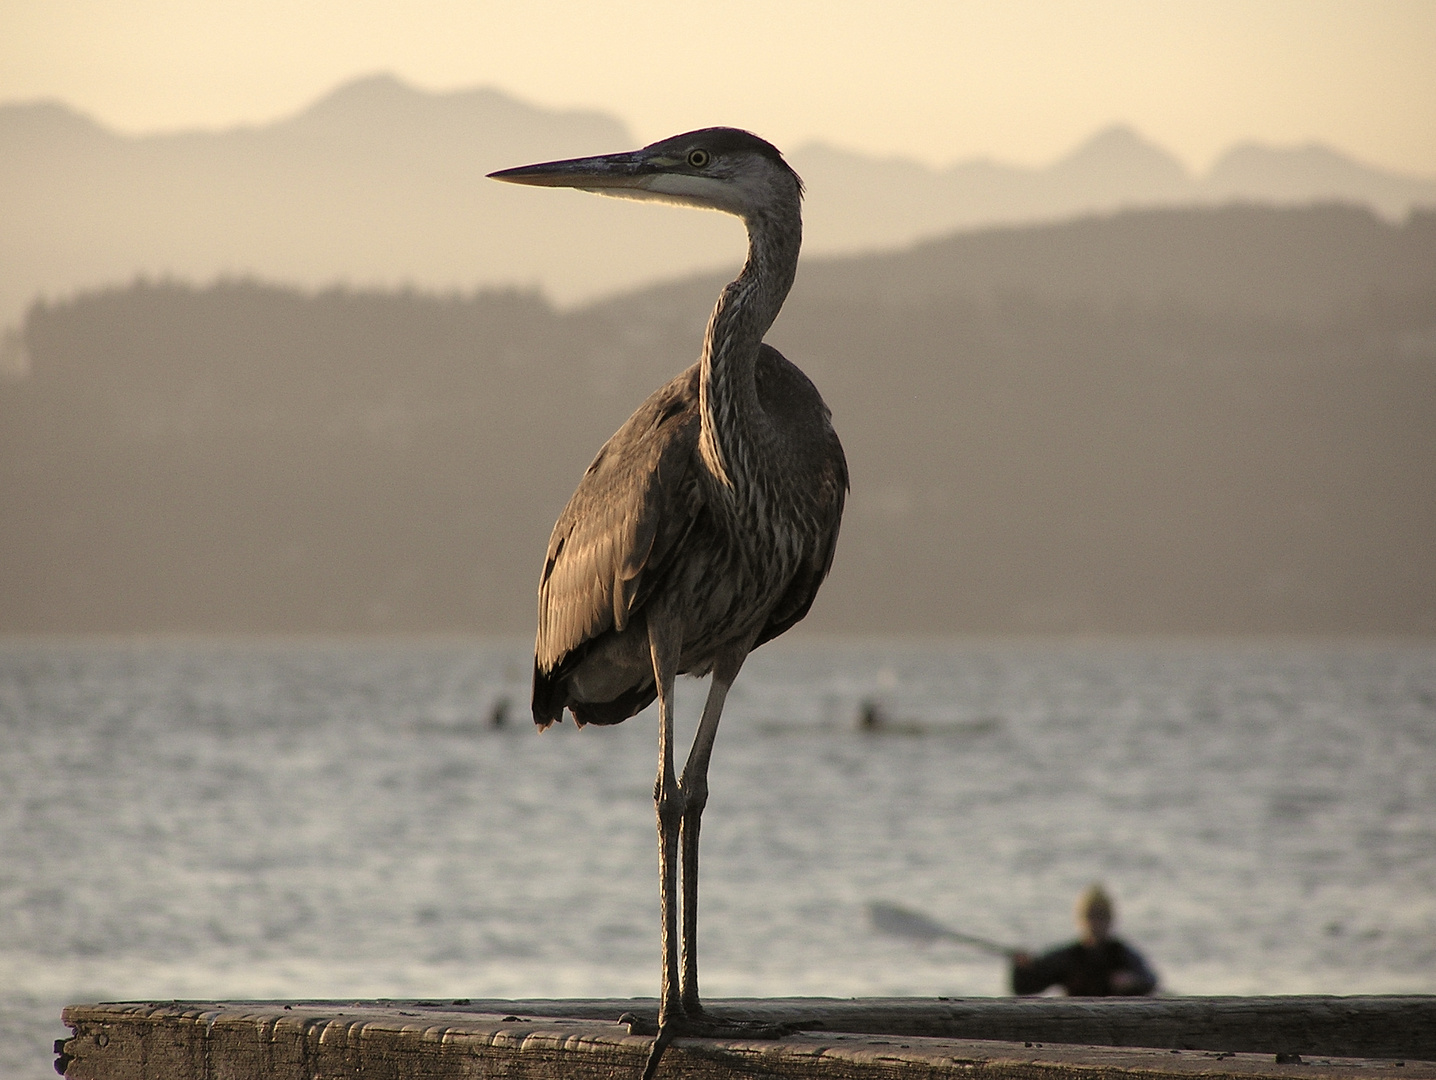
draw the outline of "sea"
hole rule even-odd
[[[1033,949],[1071,939],[1073,898],[1095,880],[1116,899],[1117,934],[1144,953],[1172,995],[1436,993],[1436,642],[1299,641],[833,640],[792,635],[753,654],[730,695],[713,760],[702,841],[701,986],[707,996],[1001,995],[1009,991],[1005,961],[963,943],[884,933],[868,905],[887,903],[969,935]],[[50,1078],[63,1004],[99,1000],[654,996],[658,983],[654,709],[616,727],[537,731],[527,717],[528,643],[517,639],[0,639],[0,1076]],[[679,685],[679,740],[692,733],[705,687],[685,678]]]

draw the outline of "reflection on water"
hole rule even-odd
[[[1071,898],[1094,877],[1106,881],[1119,902],[1119,931],[1149,955],[1170,988],[1187,993],[1436,992],[1436,648],[1393,645],[838,644],[778,641],[753,656],[728,701],[705,819],[702,939],[705,991],[711,995],[1002,994],[1002,964],[954,942],[914,943],[874,933],[866,904],[887,898],[970,935],[1040,946],[1068,936]],[[91,998],[628,996],[657,992],[656,863],[651,796],[656,750],[651,713],[614,729],[534,731],[524,718],[526,644],[463,641],[329,643],[199,641],[131,644],[0,642],[0,1073],[46,1077],[61,1002]],[[702,693],[680,684],[682,727],[692,730]]]

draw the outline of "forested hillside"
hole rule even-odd
[[[834,633],[1145,632],[1436,633],[1436,215],[1419,215],[1396,227],[1354,208],[1140,211],[1060,225],[966,233],[891,255],[808,261],[770,340],[810,374],[830,402],[851,463],[853,491],[833,576],[805,627]],[[721,279],[704,277],[563,314],[532,293],[303,292],[242,281],[203,286],[145,281],[31,309],[23,330],[29,374],[0,384],[0,631],[528,631],[548,527],[598,446],[652,388],[693,360]]]

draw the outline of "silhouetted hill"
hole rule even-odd
[[[0,104],[0,329],[17,324],[36,295],[62,296],[128,281],[138,274],[203,281],[246,275],[290,285],[474,290],[479,287],[538,287],[563,305],[593,299],[739,259],[742,229],[730,218],[600,201],[576,192],[536,193],[486,181],[489,170],[536,160],[629,148],[635,141],[621,122],[599,113],[553,111],[530,106],[489,88],[432,94],[378,74],[342,86],[296,115],[262,126],[132,137],[118,135],[54,102]],[[977,160],[938,170],[902,160],[880,160],[821,146],[789,148],[791,160],[808,181],[807,240],[809,254],[887,249],[977,225],[1043,221],[1134,206],[1247,201],[1287,203],[1342,199],[1400,219],[1411,206],[1436,205],[1436,180],[1399,176],[1363,166],[1327,149],[1238,148],[1203,179],[1128,128],[1102,131],[1051,166],[1030,169]]]
[[[1436,214],[1395,225],[1344,206],[1289,211],[1241,207],[1216,210],[1145,210],[1063,224],[957,235],[893,255],[809,260],[770,339],[814,378],[831,405],[849,456],[854,487],[833,576],[805,626],[833,632],[1436,632]],[[694,277],[565,314],[533,293],[303,292],[242,281],[199,287],[143,282],[33,309],[24,327],[32,375],[0,386],[0,630],[466,630],[528,632],[546,532],[594,451],[649,391],[693,359],[720,277]]]
[[[1214,209],[1138,212],[1090,218],[1039,228],[988,229],[924,243],[906,251],[851,260],[819,261],[804,276],[802,288],[901,306],[958,296],[990,300],[1023,293],[1050,303],[1091,305],[1099,308],[1184,306],[1220,316],[1252,317],[1317,325],[1360,315],[1379,297],[1428,295],[1435,284],[1436,214],[1419,215],[1400,227],[1383,226],[1370,212],[1339,204],[1292,211],[1240,205]]]

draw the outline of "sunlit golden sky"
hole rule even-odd
[[[7,0],[0,4],[0,101],[58,98],[125,132],[261,123],[292,113],[347,78],[386,70],[429,90],[491,85],[539,105],[598,109],[619,116],[644,143],[684,129],[718,123],[748,127],[787,147],[817,139],[862,152],[909,157],[937,165],[982,155],[1031,166],[1049,162],[1100,127],[1127,122],[1199,170],[1234,142],[1253,140],[1282,145],[1320,141],[1387,168],[1436,176],[1436,0],[883,0],[629,0],[623,3],[547,0]]]

